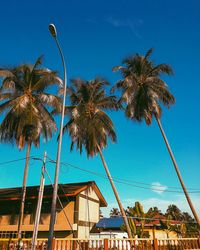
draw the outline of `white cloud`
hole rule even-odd
[[[111,25],[116,28],[124,27],[125,28],[129,29],[136,37],[140,39],[142,38],[138,31],[139,29],[143,24],[144,23],[142,19],[138,19],[132,20],[127,18],[123,19],[115,18],[111,16],[109,17],[101,19],[103,20],[99,20],[92,18],[88,18],[87,17],[86,22],[93,24],[100,24],[102,21],[107,23]]]
[[[141,36],[138,32],[138,27],[142,25],[143,24],[143,20],[141,19],[136,20],[124,19],[119,19],[111,17],[110,17],[105,20],[105,21],[109,23],[115,27],[117,28],[120,27],[125,27],[129,29],[136,37],[141,38]]]
[[[153,182],[151,185],[151,187],[152,191],[156,193],[161,195],[165,190],[167,190],[168,187],[161,184],[162,183],[157,182]]]

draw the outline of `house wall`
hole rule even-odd
[[[74,223],[74,218],[75,202],[73,201],[68,202],[70,203],[65,202],[64,204],[63,202],[64,209],[63,209],[59,212],[57,213],[56,222],[57,225],[64,227],[69,230],[71,229],[71,227]],[[67,219],[66,217],[67,215]]]
[[[163,230],[155,230],[155,238],[163,238],[163,239],[167,238],[167,233]],[[170,239],[171,238],[177,238],[177,233],[172,231],[168,233]],[[154,238],[153,237],[153,229],[148,229],[150,230],[146,230],[144,231],[149,231],[150,237]]]
[[[100,209],[99,199],[92,187],[91,187],[86,190],[80,193],[78,197],[78,228],[77,237],[80,238],[89,238],[90,231],[91,229],[94,225],[96,223],[99,221],[99,207]]]
[[[62,201],[64,208],[63,210],[60,208],[56,215],[55,231],[64,238],[64,235],[67,237],[71,234],[71,228],[70,224],[73,225],[74,221],[74,211],[75,201],[71,201],[67,202],[65,197],[65,201]],[[19,211],[11,211],[6,209],[7,205],[8,207],[10,206],[14,207],[19,204],[14,201],[5,201],[0,203],[0,232],[13,232],[13,235],[16,234],[18,225]],[[31,203],[31,209],[30,213],[26,213],[30,211],[27,211],[24,215],[24,217],[22,227],[22,231],[26,231],[28,235],[31,235],[33,230],[35,217],[35,213],[37,204],[37,200],[30,200],[27,202]],[[44,235],[48,235],[50,219],[50,215],[51,205],[49,205],[48,210],[49,208],[49,212],[44,213],[44,207],[43,205],[39,226],[39,231],[42,233],[39,233],[39,238],[41,234],[43,238]],[[68,220],[66,219],[65,214],[67,215]],[[45,199],[43,204],[45,204],[46,200]],[[65,232],[63,235],[63,231],[65,231]]]
[[[10,222],[10,215],[0,215],[0,225],[8,225]]]

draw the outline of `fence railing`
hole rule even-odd
[[[186,238],[152,239],[148,239],[143,239],[54,239],[53,246],[52,250],[133,250],[174,250],[195,249],[200,249],[200,238]],[[17,239],[0,239],[0,250],[16,250],[18,243]],[[31,250],[31,239],[23,239],[20,243],[20,250]],[[37,241],[37,245],[36,250],[47,250],[47,239],[42,239]]]

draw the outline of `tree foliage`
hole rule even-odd
[[[2,79],[2,84],[0,90],[0,113],[3,113],[4,117],[0,127],[0,140],[5,142],[9,141],[17,144],[17,145],[21,150],[27,142],[32,142],[35,146],[39,146],[41,134],[45,140],[51,137],[53,132],[56,131],[56,124],[52,115],[49,109],[58,109],[60,105],[61,99],[56,95],[48,93],[48,87],[55,85],[61,85],[62,83],[61,79],[57,75],[57,73],[46,68],[41,68],[42,61],[42,57],[39,57],[36,61],[34,65],[29,65],[25,64],[12,68],[0,69],[0,76]]]
[[[167,85],[161,77],[163,73],[169,75],[173,74],[171,66],[164,64],[155,65],[149,58],[154,50],[149,49],[145,55],[141,55],[137,54],[131,57],[127,58],[123,61],[124,66],[117,66],[113,68],[113,71],[120,71],[124,79],[118,81],[112,89],[113,92],[116,88],[123,92],[119,101],[122,104],[126,103],[124,108],[126,116],[131,119],[139,122],[144,119],[147,124],[151,124],[153,116],[154,115],[160,118],[162,110],[161,104],[168,107],[175,102],[175,98],[170,92]]]
[[[181,220],[183,219],[183,215],[181,211],[176,205],[172,204],[170,205],[169,205],[166,211],[166,215],[168,216],[168,215],[170,216],[172,220]]]
[[[121,214],[118,208],[112,208],[112,210],[110,212],[110,217],[119,217]]]
[[[127,207],[126,212],[128,219],[129,224],[131,229],[133,233],[139,237],[148,237],[148,235],[145,235],[145,225],[152,224],[153,221],[159,221],[158,225],[155,224],[155,228],[165,231],[168,238],[171,231],[176,232],[179,237],[183,237],[198,236],[199,228],[197,224],[195,224],[195,220],[187,212],[183,212],[174,204],[169,205],[164,214],[158,207],[153,207],[149,208],[147,212],[145,212],[141,203],[136,201],[133,207]],[[125,225],[121,226],[121,230],[126,231]]]
[[[70,96],[70,106],[66,107],[66,113],[69,117],[69,121],[67,123],[64,127],[64,132],[68,131],[72,141],[71,146],[71,151],[76,144],[77,149],[82,153],[84,147],[89,158],[95,155],[99,152],[98,145],[101,149],[107,146],[107,141],[109,137],[114,143],[116,140],[116,134],[114,130],[114,126],[112,121],[106,112],[106,111],[111,110],[115,110],[118,108],[116,98],[115,96],[108,96],[106,93],[105,88],[108,84],[105,80],[96,78],[96,79],[90,81],[86,81],[79,79],[72,80],[72,87],[67,90]]]

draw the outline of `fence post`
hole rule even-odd
[[[53,239],[52,246],[52,250],[56,250],[55,249],[56,242],[54,237]]]
[[[108,250],[108,239],[104,239],[104,250]]]
[[[200,249],[200,235],[198,238],[198,246]]]
[[[157,238],[154,238],[153,241],[154,250],[158,250],[158,242]]]
[[[10,250],[14,250],[15,246],[14,248],[14,242],[11,241],[8,249]]]

